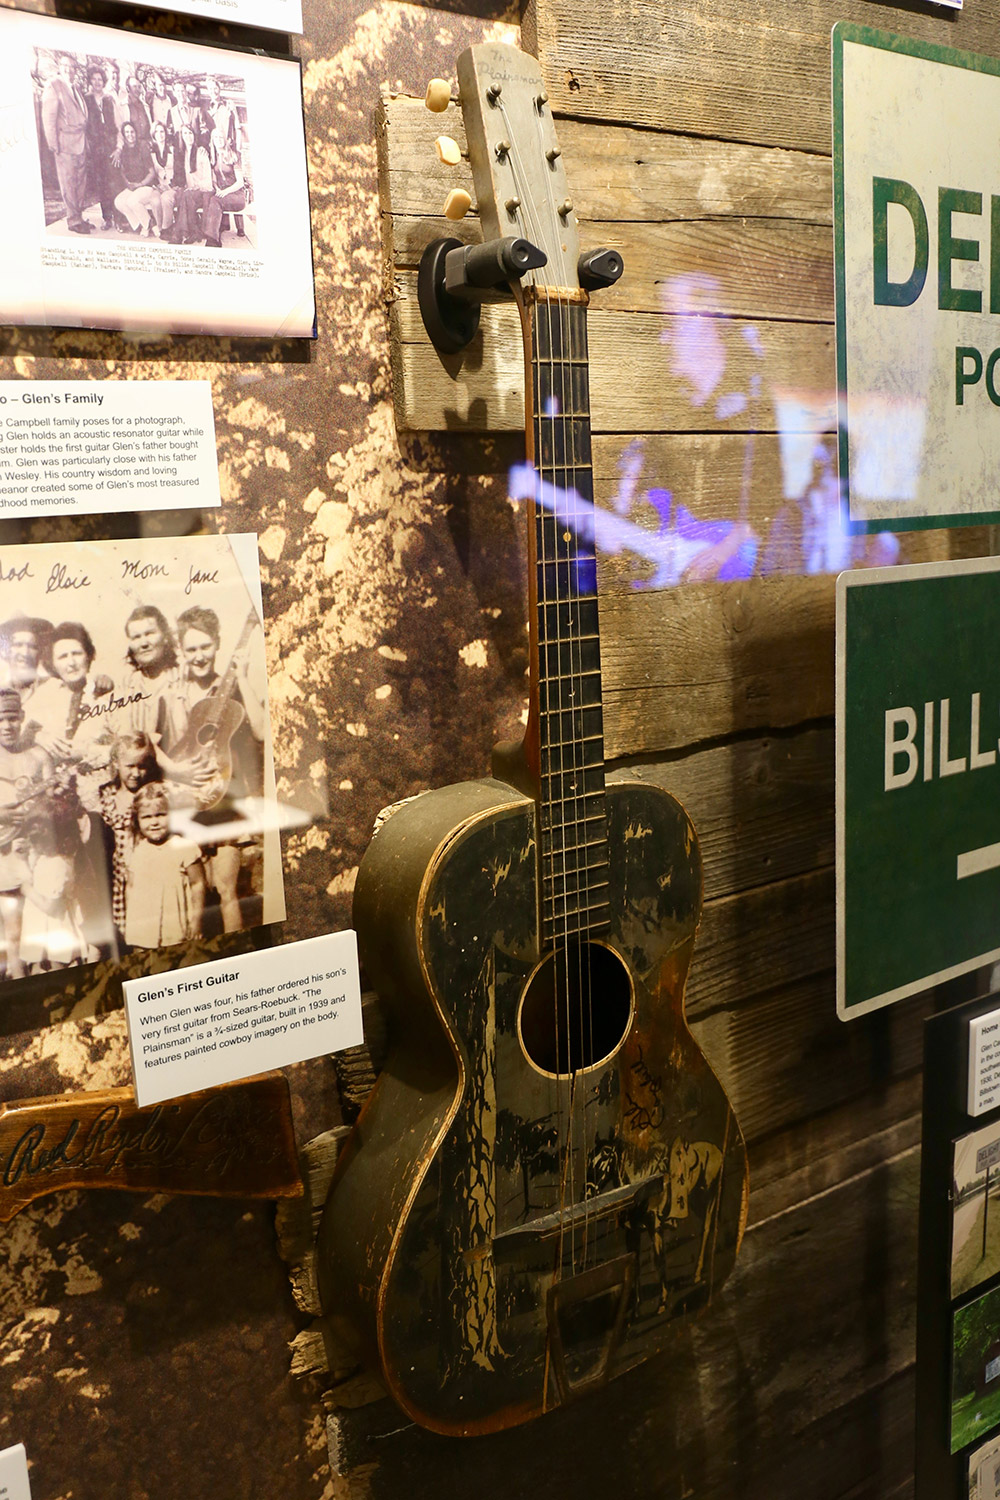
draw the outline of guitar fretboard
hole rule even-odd
[[[572,936],[598,936],[607,929],[609,917],[601,671],[594,537],[586,310],[580,303],[541,301],[535,305],[532,327],[533,423],[535,464],[540,484],[535,520],[540,778],[540,854],[542,943],[546,948]]]

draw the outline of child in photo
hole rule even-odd
[[[99,952],[87,941],[76,884],[76,863],[81,844],[81,818],[86,816],[74,795],[55,793],[48,810],[31,817],[26,826],[26,860],[28,873],[22,887],[24,901],[22,917],[20,953],[22,963],[33,973],[96,960]]]
[[[111,861],[112,914],[114,924],[119,934],[124,934],[126,883],[129,859],[135,842],[133,807],[135,794],[141,786],[160,778],[155,749],[148,735],[144,731],[130,730],[117,735],[111,746],[110,765],[114,779],[100,787],[98,798],[93,810],[98,812],[113,838]]]
[[[135,844],[128,858],[124,934],[127,945],[152,949],[199,937],[205,896],[205,880],[198,845],[169,831],[169,800],[163,784],[150,781],[136,790],[133,806]]]

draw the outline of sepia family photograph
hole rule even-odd
[[[0,560],[0,974],[5,980],[249,928],[284,916],[279,852],[274,834],[263,833],[259,807],[275,797],[255,538],[216,536],[8,548]]]
[[[80,53],[35,47],[32,81],[46,232],[52,236],[75,235],[233,249],[253,248],[256,239],[244,79],[228,73],[119,59],[111,54]]]

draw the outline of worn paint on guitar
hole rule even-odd
[[[365,964],[393,1012],[397,1044],[341,1164],[319,1238],[323,1302],[342,1329],[366,1324],[392,1395],[419,1421],[442,1432],[471,1433],[522,1421],[638,1363],[665,1342],[674,1326],[705,1307],[734,1262],[745,1219],[746,1152],[727,1097],[684,1024],[682,995],[700,909],[701,861],[686,814],[674,799],[658,789],[611,774],[607,783],[613,921],[605,939],[627,965],[635,1003],[625,1041],[611,1061],[578,1075],[571,1108],[571,1078],[548,1078],[529,1063],[517,1035],[518,1008],[537,958],[534,803],[495,780],[442,789],[403,805],[376,836],[359,875],[355,912]],[[561,1193],[559,1141],[572,1115],[578,1139]]]

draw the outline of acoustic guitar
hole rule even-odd
[[[577,234],[538,63],[511,47],[487,43],[462,54],[457,71],[484,239],[520,234],[546,261],[512,284],[524,331],[528,451],[537,475],[529,511],[531,687],[528,726],[521,756],[495,759],[493,777],[422,794],[388,815],[361,862],[353,916],[364,963],[390,1014],[392,1046],[383,1071],[341,1155],[319,1230],[318,1259],[322,1305],[332,1328],[375,1363],[391,1395],[415,1421],[442,1434],[473,1435],[520,1423],[596,1388],[662,1349],[674,1328],[705,1309],[733,1265],[746,1221],[746,1149],[729,1100],[684,1021],[684,988],[700,915],[703,871],[694,830],[681,804],[656,786],[604,766],[589,411],[586,292],[580,285]]]
[[[212,768],[212,779],[197,787],[195,795],[201,811],[207,811],[217,804],[226,793],[232,778],[231,739],[246,717],[243,707],[233,699],[237,681],[237,659],[248,644],[259,622],[255,611],[250,609],[228,665],[211,692],[190,707],[185,734],[166,752],[175,760],[182,762],[203,761]]]

